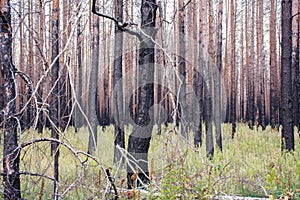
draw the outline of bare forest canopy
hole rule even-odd
[[[299,58],[300,0],[216,0],[212,1],[200,0],[56,0],[43,1],[38,0],[0,0],[0,68],[0,124],[4,141],[3,156],[4,198],[8,199],[11,194],[20,197],[17,190],[20,186],[19,174],[10,171],[19,171],[19,152],[23,147],[22,133],[28,130],[35,130],[41,134],[46,127],[51,133],[50,138],[35,142],[50,142],[54,166],[54,197],[58,199],[59,161],[59,146],[68,144],[63,142],[62,136],[71,126],[78,130],[82,127],[88,127],[87,153],[81,152],[91,158],[97,147],[97,126],[104,128],[114,125],[114,162],[124,163],[123,152],[125,148],[135,160],[142,160],[147,162],[127,161],[127,173],[128,187],[132,188],[134,184],[133,175],[138,174],[139,179],[137,187],[149,182],[148,153],[154,125],[160,135],[163,131],[161,127],[171,125],[171,131],[181,134],[183,138],[193,138],[194,146],[198,147],[205,143],[207,156],[212,159],[215,151],[214,141],[222,152],[222,138],[221,123],[231,123],[230,138],[235,139],[237,122],[247,123],[251,130],[261,127],[264,131],[269,124],[274,132],[281,131],[282,150],[295,151],[294,131],[300,132],[300,71]],[[133,127],[126,145],[124,134],[127,126]],[[109,171],[106,170],[107,181],[112,183]],[[76,157],[78,152],[68,146],[67,147]],[[15,155],[16,159],[10,159],[10,155]]]

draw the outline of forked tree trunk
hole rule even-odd
[[[20,151],[14,151],[18,148],[17,137],[17,123],[13,117],[16,111],[16,104],[15,97],[16,93],[15,88],[15,77],[12,60],[12,38],[11,15],[10,0],[0,0],[0,53],[0,99],[0,110],[3,110],[0,115],[0,119],[2,126],[3,135],[4,139],[3,144],[3,187],[4,185],[3,198],[4,200],[17,199],[21,199],[20,184],[19,169],[20,155]]]
[[[127,167],[127,179],[129,188],[131,188],[134,184],[132,176],[135,172],[137,173],[140,180],[145,184],[149,183],[148,157],[148,153],[152,132],[153,125],[151,120],[153,117],[149,111],[153,105],[154,101],[154,64],[155,60],[154,51],[154,41],[156,32],[155,30],[156,8],[157,10],[156,0],[142,0],[141,9],[141,26],[142,30],[147,36],[143,34],[141,36],[142,40],[140,42],[138,68],[139,66],[138,89],[138,107],[136,115],[136,120],[131,135],[129,136],[128,147],[128,151],[137,162],[133,162],[131,158]],[[142,184],[138,181],[138,187]],[[138,173],[135,168],[139,168]]]

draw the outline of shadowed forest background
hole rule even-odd
[[[296,199],[300,198],[300,163],[299,159],[300,117],[300,68],[299,61],[300,23],[299,19],[300,7],[299,0],[160,0],[89,0],[51,0],[47,1],[29,0],[0,0],[0,121],[1,147],[3,151],[1,173],[3,184],[0,189],[4,199],[139,199],[197,199],[220,198],[229,195]]]

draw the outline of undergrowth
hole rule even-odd
[[[212,160],[206,157],[205,146],[195,149],[193,145],[192,130],[187,141],[180,136],[169,131],[171,127],[163,127],[161,135],[156,134],[158,128],[154,127],[149,154],[149,165],[151,182],[147,190],[141,190],[135,189],[131,191],[126,191],[126,167],[113,164],[113,126],[108,127],[104,130],[98,128],[98,148],[94,156],[98,158],[105,168],[110,168],[120,199],[206,199],[220,196],[233,195],[258,197],[300,199],[300,142],[299,137],[295,135],[296,152],[290,153],[281,151],[280,133],[272,132],[269,127],[264,131],[249,130],[245,124],[238,124],[236,137],[232,141],[230,125],[224,124],[222,128],[223,136],[223,149],[222,153],[215,146],[215,154]],[[60,193],[68,189],[64,199],[100,199],[108,191],[106,198],[113,199],[115,195],[103,172],[93,161],[89,160],[82,166],[66,148],[60,146]],[[53,158],[50,154],[50,143],[39,143],[22,150],[20,171],[27,171],[49,175],[53,176]],[[21,175],[22,191],[23,197],[27,199],[53,199],[53,182],[44,178]],[[76,134],[73,127],[59,137],[78,150],[87,151],[88,137],[88,128],[81,128]],[[23,134],[23,141],[41,137],[49,137],[51,133],[45,129],[42,135],[31,130]],[[131,128],[127,127],[125,131],[127,141]],[[0,191],[3,191],[2,185]]]

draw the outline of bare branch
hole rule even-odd
[[[299,15],[300,15],[300,12],[299,12],[295,14],[291,17],[291,20],[295,17]]]
[[[119,30],[120,30],[129,34],[132,35],[136,36],[139,40],[142,40],[142,37],[140,33],[129,29],[125,27],[135,26],[138,26],[138,24],[131,22],[121,22],[119,21],[114,17],[98,12],[97,13],[96,6],[96,0],[93,0],[92,5],[92,13],[98,16],[106,18],[111,20],[114,21]]]
[[[40,177],[48,179],[52,181],[56,180],[55,179],[51,177],[44,174],[33,173],[29,172],[20,172],[17,174],[22,175],[27,175],[31,176]],[[3,173],[0,173],[1,176],[5,176],[8,174],[1,172]]]
[[[185,5],[184,4],[182,8],[180,8],[180,11],[184,11],[184,10],[191,2],[191,0],[189,0]]]
[[[169,24],[172,24],[175,19],[176,16],[178,11],[184,11],[187,6],[191,3],[191,0],[190,0],[180,8],[175,10],[175,11],[171,20],[172,21],[168,21],[165,19],[163,19],[163,21]]]

